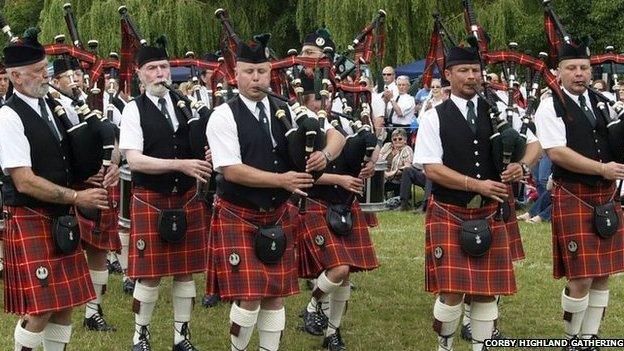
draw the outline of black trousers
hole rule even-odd
[[[413,167],[408,167],[403,170],[400,187],[400,197],[402,201],[408,202],[411,198],[412,193],[411,189],[412,185],[417,185],[425,190],[423,205],[423,210],[426,209],[426,203],[428,198],[431,193],[431,189],[432,185],[430,181],[428,181],[423,171],[417,168],[412,166]]]

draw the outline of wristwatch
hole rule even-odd
[[[520,166],[522,167],[523,175],[524,176],[528,175],[530,173],[530,169],[528,165],[527,164],[523,162],[519,162]]]
[[[326,151],[322,151],[323,155],[324,155],[327,162],[328,163],[330,163],[332,160],[332,156],[330,152]]]

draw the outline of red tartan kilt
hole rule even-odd
[[[368,227],[373,228],[379,226],[379,221],[377,216],[375,212],[363,212],[363,215]]]
[[[513,295],[517,290],[508,235],[505,224],[490,217],[489,223],[492,234],[492,243],[490,249],[483,257],[473,257],[464,253],[460,246],[459,240],[461,223],[452,217],[449,213],[464,220],[483,219],[495,213],[498,205],[494,202],[485,207],[478,209],[469,209],[447,204],[439,203],[432,198],[426,216],[426,245],[425,249],[426,263],[426,290],[433,293],[447,292],[489,296],[496,295]],[[440,248],[442,253],[440,258],[435,257],[436,248]]]
[[[131,206],[131,222],[128,269],[128,276],[133,279],[140,278],[154,278],[167,276],[191,274],[204,271],[206,267],[208,229],[205,222],[207,210],[203,202],[196,199],[187,204],[195,195],[194,188],[182,195],[160,194],[146,189],[133,188]],[[186,236],[181,243],[171,244],[162,240],[158,232],[158,225],[159,209],[169,209],[180,208],[186,204],[185,210],[187,223]],[[144,245],[143,250],[138,250]]]
[[[558,279],[565,276],[569,279],[607,276],[624,271],[624,222],[621,207],[617,203],[615,207],[619,217],[620,224],[618,232],[612,237],[608,239],[603,239],[596,235],[592,222],[593,216],[593,210],[563,190],[562,185],[570,192],[591,205],[603,204],[609,201],[615,190],[615,185],[593,187],[575,183],[560,183],[555,185],[553,192],[552,242],[553,250],[553,276]]]
[[[75,211],[78,219],[82,241],[84,245],[103,250],[117,251],[121,250],[121,245],[118,233],[119,187],[115,186],[108,189],[110,210],[102,210],[98,228],[96,228],[96,223],[86,219],[80,215],[79,211]]]
[[[508,202],[510,209],[510,213],[506,226],[509,239],[509,243],[511,251],[512,259],[513,261],[517,261],[525,259],[525,255],[516,214],[515,203],[515,199],[511,184],[508,187]]]
[[[37,315],[49,312],[59,311],[86,303],[96,297],[83,251],[80,247],[73,254],[65,255],[57,253],[52,239],[51,220],[43,216],[44,212],[35,209],[36,213],[25,208],[8,207],[11,218],[7,220],[7,224],[5,240],[5,276],[4,291],[5,303],[4,307],[6,312],[22,315],[27,314]],[[47,272],[47,287],[37,276],[37,272],[42,272],[44,267]]]
[[[323,270],[343,265],[350,265],[350,272],[356,272],[375,269],[379,266],[375,251],[363,213],[358,203],[354,202],[351,213],[353,217],[353,230],[351,235],[345,237],[335,235],[329,228],[325,218],[327,211],[326,206],[311,199],[307,204],[306,213],[301,216],[297,230],[300,237],[298,244],[299,278],[317,278]]]
[[[259,212],[232,204],[217,197],[215,204],[211,225],[211,232],[209,242],[209,257],[207,273],[207,294],[219,294],[223,300],[245,300],[249,301],[269,297],[281,297],[293,295],[299,293],[299,288],[297,280],[297,267],[295,257],[295,242],[294,229],[291,217],[297,209],[288,201],[274,212]],[[240,218],[257,226],[273,225],[281,218],[281,224],[287,239],[287,246],[281,261],[273,265],[264,264],[256,257],[253,247],[253,238],[256,228],[247,223],[243,222]],[[235,253],[240,259],[237,266],[230,264],[230,256]]]

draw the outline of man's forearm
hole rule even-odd
[[[334,129],[330,129],[327,134],[327,140],[326,147],[322,150],[330,153],[332,157],[332,160],[339,156],[346,142],[344,136]]]
[[[424,167],[426,177],[433,182],[448,188],[463,191],[469,191],[473,188],[474,184],[477,180],[460,173],[448,167],[441,164],[426,164]]]
[[[542,152],[541,144],[537,141],[536,141],[529,144],[527,144],[525,153],[521,160],[519,161],[531,167],[536,164]]]
[[[35,175],[30,168],[19,168],[11,171],[11,177],[18,191],[41,201],[62,204],[73,204],[76,196],[76,191],[72,189],[66,188],[53,183],[44,178]]]
[[[578,173],[593,175],[602,175],[603,167],[601,163],[581,155],[568,147],[556,147],[546,150],[546,151],[553,163],[570,171]]]
[[[147,156],[136,150],[128,150],[126,153],[126,158],[131,170],[147,174],[155,175],[178,171],[176,167],[176,160],[164,159]]]
[[[261,188],[281,188],[279,173],[268,172],[243,164],[237,164],[239,165],[234,165],[222,167],[222,173],[227,181],[250,187]]]
[[[315,184],[318,185],[338,185],[341,176],[337,174],[327,173],[323,173],[318,179]]]

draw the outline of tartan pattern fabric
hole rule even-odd
[[[544,28],[548,43],[549,47],[549,59],[554,67],[558,61],[558,55],[563,39],[562,33],[559,32],[556,25],[554,20],[552,11],[545,10],[544,15]]]
[[[124,91],[127,95],[130,91],[130,87],[132,79],[136,66],[134,57],[140,46],[139,38],[135,36],[133,31],[128,22],[122,18],[120,19],[121,33],[121,51],[120,60],[119,83],[119,87],[120,91]]]
[[[576,183],[557,183],[553,189],[552,216],[553,276],[558,279],[564,277],[570,279],[607,276],[624,271],[624,222],[621,207],[617,204],[616,208],[619,218],[620,226],[616,234],[608,239],[602,239],[595,232],[592,221],[593,215],[593,209],[583,204],[576,198],[565,191],[562,187],[592,206],[603,204],[609,200],[615,191],[615,185],[593,187]]]
[[[101,215],[99,221],[91,221],[81,216],[78,210],[75,211],[79,226],[82,240],[84,246],[89,246],[104,250],[117,251],[121,251],[121,244],[118,233],[119,191],[119,186],[115,186],[108,189],[109,197],[109,202],[110,210],[101,210]]]
[[[98,81],[103,72],[106,68],[113,68],[120,69],[120,61],[108,58],[101,58],[94,54],[88,51],[69,44],[46,44],[44,48],[47,55],[59,55],[66,54],[73,57],[86,64],[89,69],[89,74],[93,82]]]
[[[189,202],[195,195],[195,187],[182,195],[172,194],[160,194],[153,191],[137,188],[133,188],[131,206],[131,226],[128,265],[128,276],[132,278],[150,278],[197,273],[205,271],[206,263],[208,229],[205,222],[207,210],[204,203],[197,198]],[[185,210],[187,225],[186,235],[182,242],[173,244],[163,241],[158,232],[158,225],[159,209],[169,209],[182,208],[186,203]]]
[[[296,230],[299,238],[297,251],[298,255],[299,277],[311,279],[317,278],[323,270],[343,265],[348,265],[351,272],[365,271],[374,269],[379,266],[374,247],[361,209],[358,202],[353,203],[351,211],[353,218],[353,230],[349,236],[338,236],[333,233],[326,222],[326,215],[327,211],[326,204],[316,200],[308,199],[306,213],[300,216]]]
[[[507,200],[510,210],[510,214],[507,222],[505,223],[509,239],[509,246],[511,251],[512,261],[517,261],[525,259],[525,253],[523,249],[523,245],[518,223],[516,215],[515,202],[515,197],[513,193],[512,186],[508,184],[508,196]]]
[[[297,280],[297,267],[295,257],[295,246],[296,242],[294,234],[293,216],[297,209],[291,204],[287,202],[273,212],[260,212],[235,205],[217,197],[215,203],[211,224],[211,233],[209,239],[209,247],[207,275],[206,281],[208,294],[218,294],[224,300],[256,300],[267,297],[279,297],[293,295],[299,293],[299,288]],[[280,222],[287,239],[287,246],[281,261],[273,265],[264,264],[256,257],[253,246],[253,237],[257,226],[274,225],[281,218]]]
[[[52,221],[42,210],[17,207],[6,207],[11,216],[6,222],[5,248],[4,307],[6,312],[20,315],[29,314],[35,315],[57,311],[81,305],[96,298],[85,257],[80,246],[73,254],[61,254],[57,253],[52,236]]]
[[[505,225],[502,221],[495,221],[492,217],[488,220],[492,235],[492,243],[488,252],[483,257],[471,257],[462,251],[459,241],[461,223],[451,216],[451,214],[463,220],[482,219],[488,217],[496,211],[497,204],[493,202],[483,208],[475,209],[469,209],[437,202],[431,196],[426,216],[425,279],[426,290],[433,293],[447,292],[489,296],[496,295],[510,295],[516,293],[517,289],[508,237]]]
[[[423,86],[429,89],[433,78],[433,70],[435,64],[437,67],[439,72],[443,72],[445,65],[445,52],[443,39],[440,34],[440,23],[435,20],[434,26],[430,40],[430,43],[424,67],[425,67],[422,77]]]

